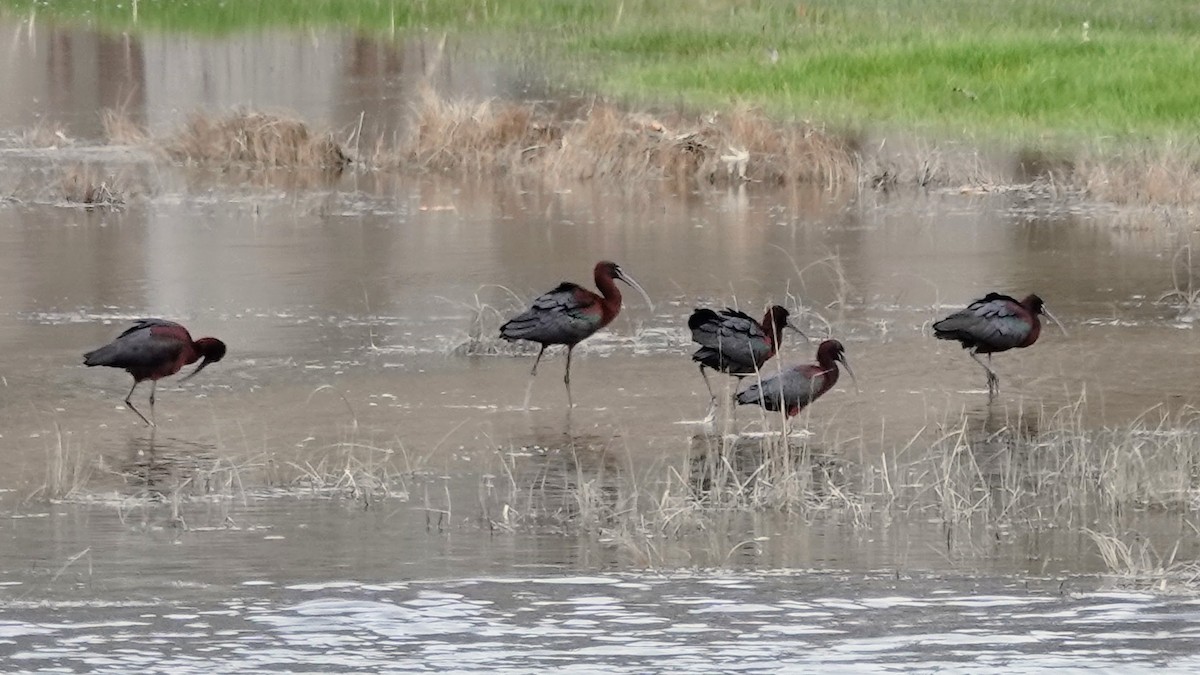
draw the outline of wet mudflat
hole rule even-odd
[[[134,100],[134,114],[167,124],[196,107],[260,101],[227,64],[264,57],[298,79],[332,86],[275,89],[282,104],[335,127],[364,118],[390,129],[407,94],[402,64],[421,61],[403,47],[339,36],[270,38],[187,41],[114,39],[71,28],[20,32],[8,26],[9,50],[33,63],[28,88],[14,82],[2,120],[15,131],[38,120],[47,87],[78,139],[64,148],[15,148],[0,158],[0,182],[18,197],[0,205],[0,515],[0,651],[13,671],[59,668],[184,672],[242,667],[304,670],[543,669],[559,662],[629,672],[692,668],[702,662],[749,669],[980,666],[1035,669],[1085,665],[1194,667],[1195,608],[1189,597],[1099,593],[1108,586],[1093,576],[1150,550],[1145,566],[1196,560],[1189,455],[1199,364],[1189,312],[1158,297],[1189,288],[1192,227],[1156,215],[1021,193],[897,193],[682,186],[535,185],[423,175],[204,172],[95,148],[85,119],[139,76],[139,92],[169,82],[173,94]],[[788,305],[808,333],[842,340],[863,391],[843,382],[790,426],[796,434],[781,454],[778,421],[747,408],[701,423],[708,401],[684,324],[693,306],[736,305],[755,315],[770,302]],[[533,353],[496,340],[500,322],[562,279],[585,283],[598,258],[620,261],[655,297],[653,312],[632,293],[616,322],[575,351],[575,410],[565,408],[561,354],[546,359],[523,407]],[[230,344],[230,356],[184,386],[160,386],[155,432],[122,406],[129,379],[119,371],[82,368],[80,356],[144,315],[171,317]],[[982,371],[956,346],[932,340],[928,323],[990,290],[1040,293],[1071,333],[1048,327],[1036,347],[996,357],[1002,395],[989,406]],[[81,161],[123,176],[130,197],[121,209],[81,209],[64,203],[51,186]],[[67,42],[167,70],[105,68],[89,90],[68,86],[93,61]],[[1128,560],[1107,558],[1087,529],[1134,543]],[[789,335],[778,363],[809,361],[816,346]],[[337,74],[368,54],[394,68]],[[1097,447],[1099,475],[1070,468]]]

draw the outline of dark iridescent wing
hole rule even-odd
[[[86,366],[109,366],[134,371],[154,370],[177,360],[188,343],[172,333],[183,328],[171,322],[146,323],[140,322],[107,345],[84,355]],[[154,328],[169,328],[169,334],[156,334]]]
[[[186,329],[180,324],[160,318],[141,318],[135,320],[134,325],[122,333],[118,338],[125,336],[140,330],[156,327],[168,328],[174,330],[182,331],[186,334]]]
[[[1008,296],[992,293],[961,310],[933,324],[936,338],[961,341],[965,346],[984,345],[995,348],[1012,348],[1023,344],[1032,328],[1017,300]]]
[[[576,284],[565,282],[554,289],[536,298],[529,309],[504,324],[501,328],[501,336],[509,340],[522,339],[549,344],[572,344],[585,338],[595,331],[602,318],[598,297]]]
[[[737,395],[738,404],[757,404],[770,411],[778,411],[795,407],[803,408],[814,400],[824,384],[826,375],[814,367],[789,368],[789,369],[755,383]]]
[[[693,355],[693,359],[716,369],[736,373],[749,373],[771,356],[772,350],[760,325],[751,317],[740,311],[727,308],[720,313],[707,309],[697,309],[689,319],[693,340],[703,347]]]

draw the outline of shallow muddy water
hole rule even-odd
[[[1097,582],[1073,578],[1106,569],[1092,541],[1077,529],[1040,530],[1021,524],[950,531],[933,511],[887,522],[771,512],[723,512],[683,535],[640,538],[608,519],[669,497],[675,475],[696,488],[694,459],[716,434],[746,439],[781,424],[746,408],[704,426],[707,393],[692,362],[685,320],[694,306],[786,304],[809,335],[843,340],[861,392],[846,379],[796,421],[806,452],[837,462],[866,463],[929,444],[964,423],[978,456],[1002,454],[1010,436],[1038,448],[1071,405],[1085,434],[1184,411],[1195,404],[1200,362],[1189,315],[1155,299],[1189,278],[1181,251],[1193,227],[1156,216],[1011,194],[906,194],[612,185],[536,186],[435,176],[346,174],[326,181],[285,173],[204,172],[94,148],[97,107],[125,101],[134,117],[167,127],[195,109],[241,104],[287,106],[317,124],[395,129],[429,45],[380,43],[344,35],[200,38],[111,36],[8,19],[0,24],[10,60],[0,121],[12,137],[45,115],[67,126],[75,143],[61,148],[13,148],[0,156],[0,182],[18,196],[0,205],[0,523],[0,652],[6,671],[57,668],[118,671],[494,669],[531,672],[560,664],[629,672],[691,668],[702,662],[749,670],[960,667],[1195,666],[1196,608],[1190,600],[1096,593]],[[616,322],[575,351],[575,410],[566,409],[560,353],[546,357],[524,408],[532,356],[494,338],[501,321],[562,280],[586,283],[597,259],[617,260],[651,292],[653,310],[632,292]],[[121,405],[130,378],[117,370],[83,368],[80,356],[146,315],[169,317],[229,343],[229,356],[189,383],[162,382],[153,432]],[[1040,293],[1070,333],[1049,326],[1033,348],[996,356],[1002,395],[989,406],[982,372],[959,348],[932,339],[928,323],[990,290]],[[54,195],[65,170],[90,161],[125,180],[131,196],[120,210],[72,208]],[[475,61],[452,48],[438,62],[445,90],[509,96],[530,92],[526,75]],[[1198,555],[1186,518],[1169,510],[1123,514],[1118,525],[1189,561]],[[779,363],[811,360],[815,345],[789,335]],[[644,571],[725,568],[680,578]]]
[[[1074,583],[1048,586],[955,579],[902,578],[809,573],[760,575],[746,574],[619,575],[542,578],[473,578],[444,582],[323,582],[281,586],[265,580],[246,582],[228,601],[211,597],[158,602],[14,605],[0,610],[0,641],[21,641],[7,662],[22,669],[196,673],[217,671],[360,672],[543,672],[564,669],[597,672],[881,672],[1001,668],[1006,672],[1040,672],[1049,667],[1181,672],[1196,668],[1200,618],[1197,601],[1077,589]]]

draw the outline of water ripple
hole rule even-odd
[[[0,643],[11,648],[0,661],[4,673],[52,669],[183,674],[221,672],[471,672],[536,673],[548,671],[611,672],[861,672],[911,670],[1002,668],[1007,672],[1095,668],[1182,671],[1200,668],[1200,607],[1195,600],[1134,593],[1081,593],[1066,595],[999,580],[982,589],[978,581],[842,579],[820,574],[573,577],[361,584],[349,581],[294,585],[282,588],[236,585],[241,597],[196,604],[96,606],[78,603],[0,603]]]

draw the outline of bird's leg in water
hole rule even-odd
[[[151,417],[152,421],[156,419],[155,412],[155,399],[157,380],[152,380],[152,387],[151,392],[149,398]]]
[[[139,382],[135,380],[134,384],[125,398],[124,401],[128,408],[134,412],[149,426],[154,427],[155,425],[140,412],[136,408],[131,401],[131,397]]]
[[[537,372],[537,368],[547,345],[542,344],[531,371],[531,376],[528,383],[524,399],[523,409],[529,410],[533,383]]]
[[[706,373],[705,365],[700,365],[700,371],[705,383],[711,398],[711,407],[715,407],[717,404],[717,398],[714,393],[709,379]]]
[[[564,378],[564,382],[566,387],[569,408],[573,407],[570,383],[570,370],[573,345],[568,345],[567,349],[566,366]]]
[[[972,350],[970,353],[973,359],[982,366],[987,374],[987,381],[989,396],[995,396],[998,392],[998,377],[989,366],[991,358],[991,354],[989,352],[989,364],[985,364],[978,356],[978,353]]]
[[[703,421],[707,424],[714,422],[718,408],[718,401],[713,391],[704,365],[700,365],[700,371],[710,395],[710,402]]]
[[[546,346],[545,344],[542,344],[531,371],[531,376],[536,376],[538,364],[539,364],[545,350]]]

